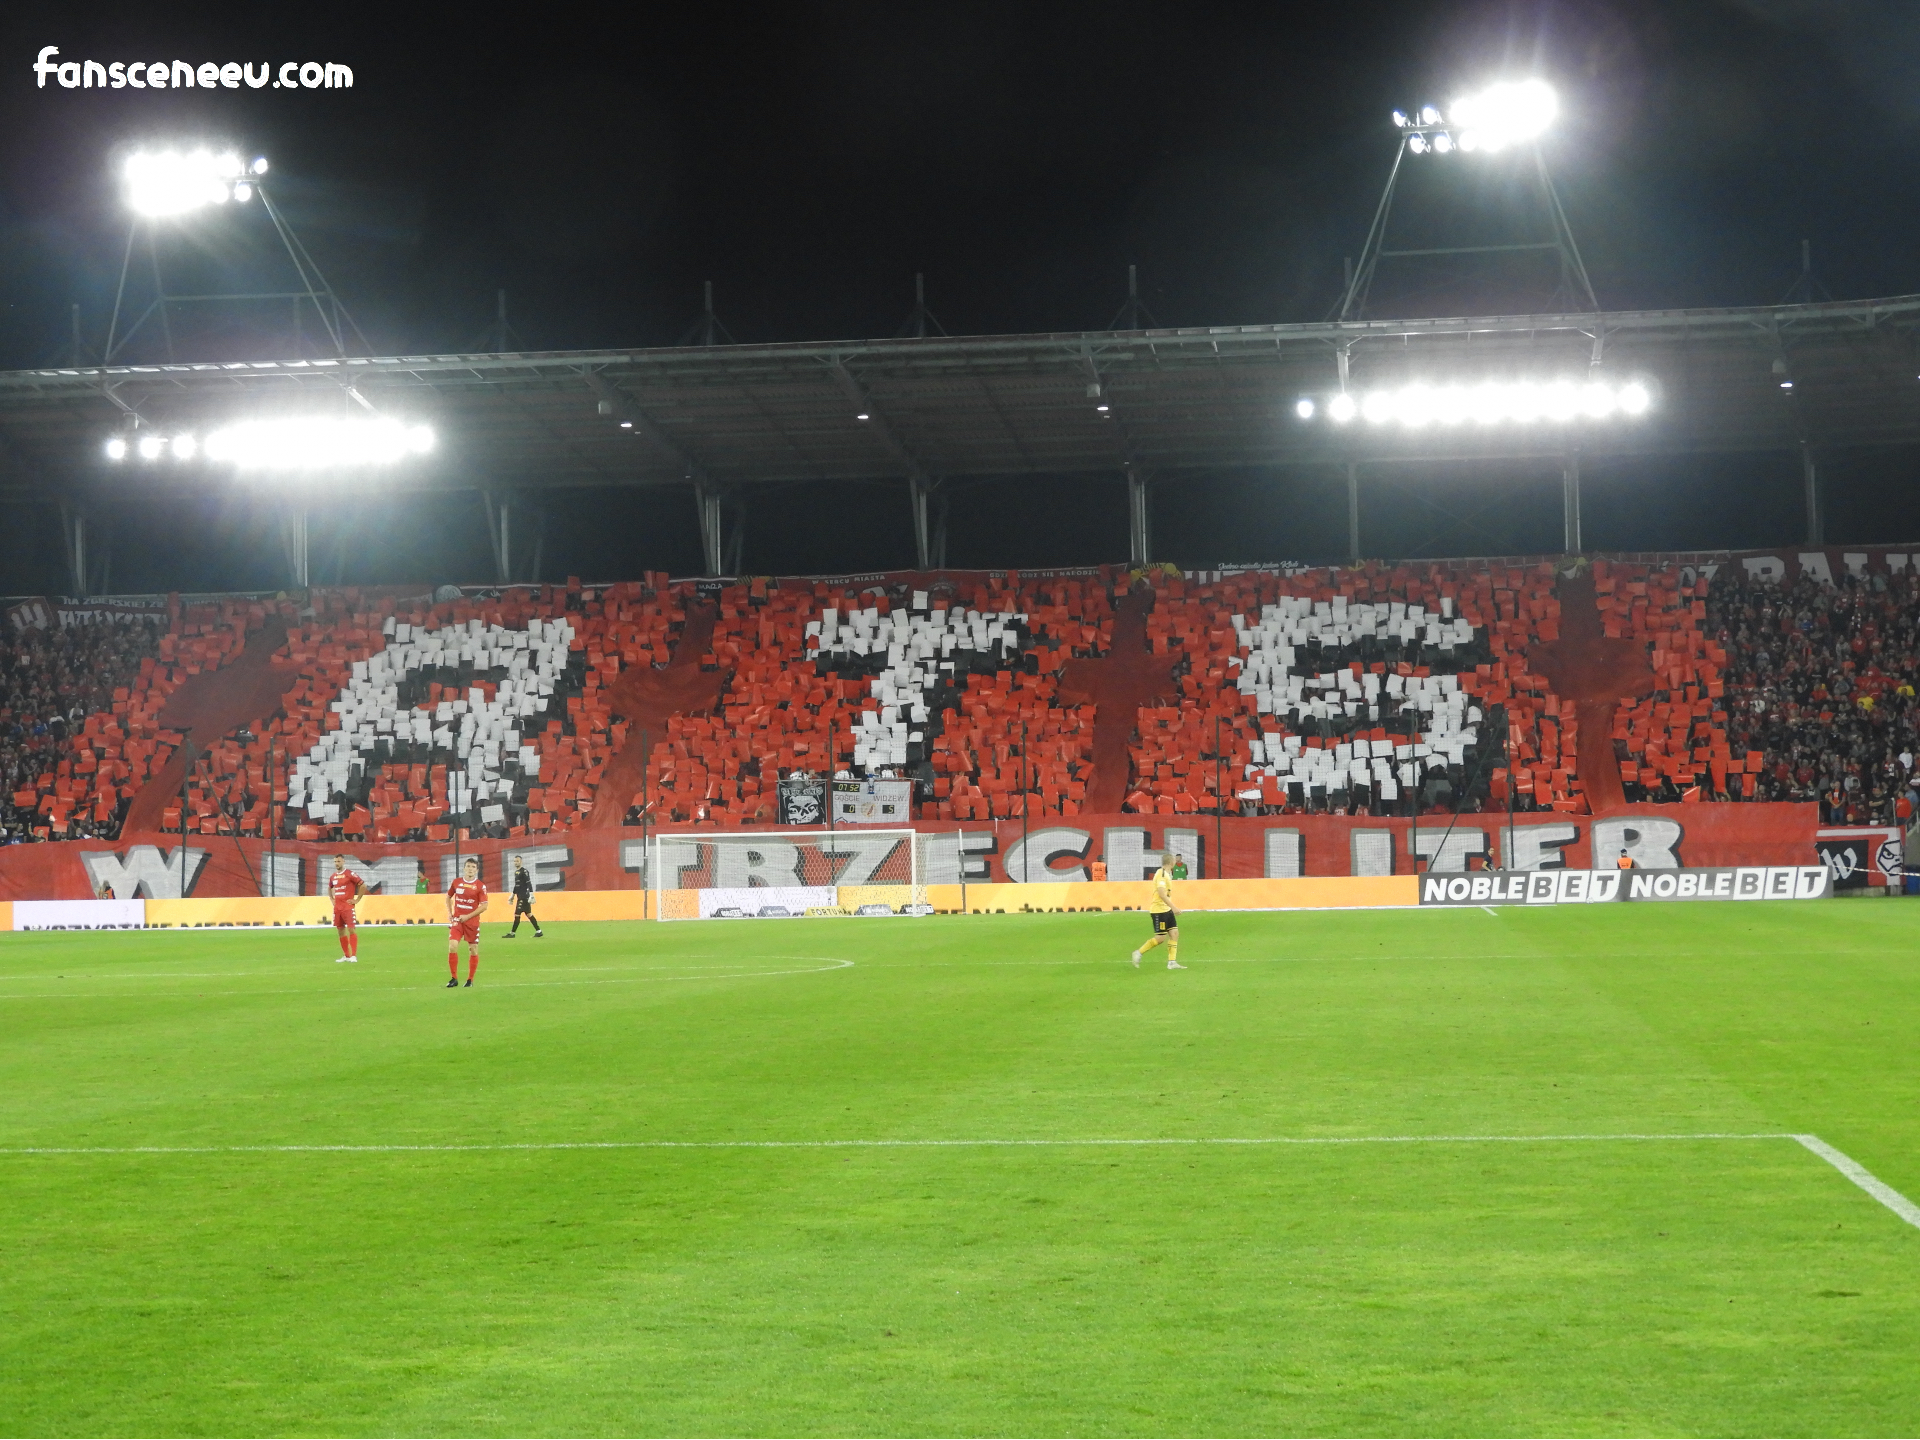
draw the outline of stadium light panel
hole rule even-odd
[[[245,422],[215,430],[207,435],[203,450],[210,461],[233,464],[242,471],[281,471],[353,468],[391,464],[431,451],[436,443],[433,431],[425,425],[406,425],[393,419],[302,419]]]
[[[1309,397],[1302,397],[1296,403],[1294,407],[1295,412],[1300,420],[1309,420],[1313,418],[1317,409],[1315,401]]]
[[[254,187],[245,177],[266,173],[266,162],[262,157],[247,165],[235,152],[216,152],[203,148],[187,151],[139,151],[128,157],[123,168],[127,202],[136,213],[152,218],[183,214],[208,206],[250,200]]]
[[[1547,381],[1485,382],[1474,384],[1414,384],[1368,391],[1356,398],[1343,392],[1332,397],[1325,408],[1329,418],[1342,425],[1358,416],[1371,425],[1412,429],[1544,423],[1558,425],[1641,417],[1652,408],[1653,398],[1647,386],[1637,381],[1615,386],[1600,382],[1564,379]],[[1295,409],[1303,421],[1317,413],[1312,399],[1303,399]]]
[[[1559,112],[1558,98],[1551,86],[1538,78],[1494,84],[1482,91],[1453,102],[1447,113],[1448,123],[1460,133],[1460,148],[1464,150],[1496,151],[1539,137],[1553,122]]]
[[[396,463],[432,451],[436,442],[433,430],[425,425],[409,425],[392,419],[370,418],[362,419],[302,419],[244,422],[212,430],[203,440],[188,431],[169,437],[145,435],[132,448],[141,461],[154,462],[169,454],[181,463],[197,459],[232,465],[242,472],[302,471],[369,467]],[[124,461],[130,452],[126,438],[115,436],[105,441],[104,452],[110,461]]]

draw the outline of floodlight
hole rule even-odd
[[[157,459],[163,452],[165,442],[159,437],[148,436],[141,439],[138,443],[138,452],[141,458],[147,460]]]
[[[189,460],[196,454],[198,447],[195,437],[189,433],[174,437],[171,443],[171,449],[175,458],[179,460]]]
[[[249,168],[255,176],[267,173],[269,166],[266,157],[256,157]]]
[[[1452,138],[1447,132],[1442,131],[1435,136],[1432,143],[1435,154],[1443,155],[1451,152],[1454,147]]]
[[[858,413],[855,417],[857,421],[864,422],[868,421],[870,417],[868,413]]]
[[[115,437],[106,441],[104,449],[108,460],[119,461],[126,457],[128,450],[126,441],[120,437]]]
[[[1426,136],[1420,133],[1416,133],[1409,137],[1408,146],[1411,153],[1418,155],[1427,153],[1430,147]]]
[[[202,446],[209,461],[234,464],[239,470],[278,471],[349,468],[393,463],[430,451],[436,442],[432,429],[423,425],[407,426],[394,419],[298,419],[244,422],[212,431]]]
[[[1461,148],[1497,151],[1509,145],[1535,139],[1549,127],[1558,114],[1558,99],[1552,87],[1537,78],[1521,81],[1496,83],[1480,93],[1458,100],[1449,108],[1449,122],[1461,132]]]
[[[252,187],[241,182],[249,169],[234,152],[216,153],[202,147],[192,151],[138,151],[128,158],[123,168],[129,206],[138,214],[155,217],[183,214],[206,206],[250,198]],[[251,173],[264,173],[264,160],[255,160]]]
[[[1544,381],[1486,381],[1473,385],[1412,383],[1402,387],[1371,390],[1357,399],[1343,392],[1332,397],[1326,407],[1328,417],[1343,425],[1357,415],[1376,426],[1397,425],[1410,429],[1440,426],[1552,423],[1558,425],[1644,415],[1653,405],[1647,385],[1636,381],[1616,387],[1597,381],[1577,381],[1569,378]],[[1295,407],[1301,420],[1311,419],[1318,409],[1310,398],[1303,398]]]
[[[1438,109],[1430,104],[1420,110],[1420,120],[1423,125],[1431,125],[1438,124],[1442,118]]]
[[[1408,123],[1408,116],[1402,111],[1396,110],[1392,112],[1392,120],[1396,127],[1401,128],[1405,128]]]

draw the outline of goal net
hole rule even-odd
[[[653,839],[648,852],[648,885],[655,893],[655,912],[662,920],[718,918],[781,918],[827,915],[917,915],[930,913],[914,830],[876,829],[801,831],[782,829],[742,833],[665,835]]]

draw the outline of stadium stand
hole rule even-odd
[[[1845,576],[1833,583],[1804,574],[1785,586],[1754,578],[1738,566],[1727,566],[1707,586],[1702,622],[1725,654],[1726,751],[1743,763],[1718,790],[1728,799],[1820,801],[1823,821],[1830,824],[1904,824],[1915,807],[1916,685],[1920,665],[1920,578],[1910,575]]]
[[[441,602],[351,589],[179,609],[170,634],[149,621],[26,633],[0,647],[0,774],[8,785],[0,821],[16,839],[180,829],[209,834],[264,835],[277,805],[282,839],[378,841],[521,836],[652,820],[733,828],[774,822],[781,778],[826,775],[913,779],[924,819],[964,821],[1127,811],[1165,815],[1587,810],[1594,802],[1821,798],[1832,817],[1858,821],[1910,814],[1920,581],[1898,577],[1774,587],[1727,567],[1710,584],[1679,566],[1600,561],[1561,575],[1551,563],[1427,562],[1181,576],[1169,567],[1063,576],[909,580],[905,585],[806,580],[534,586]],[[188,764],[180,745],[188,732],[221,737]]]
[[[163,633],[159,618],[96,618],[46,629],[28,628],[0,641],[0,738],[0,776],[5,782],[0,827],[12,841],[116,835],[133,796],[171,757],[181,737],[160,724],[159,715],[169,696],[195,675],[224,666],[242,647],[247,606],[240,601],[185,608],[170,632]]]

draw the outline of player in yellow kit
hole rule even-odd
[[[1152,879],[1154,891],[1149,910],[1154,928],[1154,935],[1132,954],[1132,963],[1137,969],[1144,953],[1164,942],[1169,946],[1168,969],[1185,969],[1178,960],[1178,926],[1172,900],[1173,876],[1163,853],[1160,865]]]

